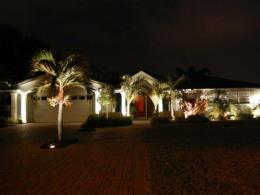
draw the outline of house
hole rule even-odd
[[[176,110],[180,109],[178,101],[180,101],[178,98],[170,99],[162,95],[158,94],[152,92],[155,85],[162,86],[165,82],[143,71],[140,71],[128,78],[129,84],[134,85],[137,81],[139,86],[138,91],[132,98],[127,97],[127,92],[123,85],[119,83],[119,87],[114,90],[117,100],[117,104],[109,108],[109,112],[120,112],[124,115],[130,115],[131,112],[136,117],[150,117],[152,113],[156,110],[159,112],[167,111],[171,111],[171,104],[173,104],[173,109]],[[0,90],[3,98],[9,95],[9,101],[5,100],[5,102],[9,102],[9,114],[12,120],[17,121],[19,118],[23,123],[34,122],[55,122],[57,117],[57,108],[49,106],[47,100],[48,96],[47,92],[39,96],[36,95],[33,90],[44,78],[44,76],[38,76],[21,82],[11,89]],[[214,91],[219,90],[225,91],[227,97],[234,102],[241,110],[246,112],[253,103],[260,103],[260,85],[207,76],[200,76],[196,75],[189,78],[178,86],[178,91],[181,91],[185,93],[191,93],[195,91],[201,91],[203,98],[208,99]],[[72,106],[68,108],[64,109],[64,122],[83,122],[89,114],[105,112],[104,109],[100,104],[98,100],[102,87],[105,83],[93,80],[90,80],[90,84],[93,91],[91,94],[87,94],[86,90],[82,88],[71,88],[67,90],[67,93],[71,95]],[[169,90],[161,91],[165,94],[169,94]]]

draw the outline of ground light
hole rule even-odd
[[[74,144],[78,142],[78,139],[65,139],[61,142],[60,142],[56,140],[45,143],[41,145],[41,149],[50,149],[50,150],[63,148],[68,146],[72,144]]]

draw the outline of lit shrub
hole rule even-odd
[[[260,118],[260,106],[258,105],[257,107],[253,108],[251,112],[252,112],[253,118]]]
[[[120,116],[122,117],[106,118],[106,116],[104,115],[91,114],[81,126],[81,131],[94,131],[96,127],[97,128],[106,127],[110,127],[123,126],[130,125],[132,124],[132,120],[131,117],[126,117]]]
[[[230,116],[229,114],[229,119],[234,120],[238,120],[239,119],[240,111],[237,106],[233,105],[235,104],[230,104],[229,106],[229,110]]]
[[[174,111],[175,122],[176,121],[181,121],[185,120],[185,116],[183,111],[181,110],[177,111]]]
[[[173,118],[171,116],[171,112],[169,111],[165,111],[163,112],[159,112],[159,115],[157,116],[170,119]]]

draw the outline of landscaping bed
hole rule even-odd
[[[87,119],[81,126],[80,132],[81,131],[94,131],[96,127],[97,128],[106,127],[111,127],[122,126],[131,125],[132,123],[132,118],[130,117],[122,117],[124,116],[110,118],[106,118],[106,116],[104,115],[100,115],[92,114],[94,115],[90,115]]]
[[[158,127],[153,126],[151,130],[145,133],[144,138],[147,146],[150,169],[150,175],[153,194],[248,194],[260,194],[260,141],[260,121],[230,121],[203,123],[175,123]]]

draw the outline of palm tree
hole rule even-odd
[[[177,98],[176,97],[176,88],[180,83],[185,81],[186,80],[186,76],[184,74],[176,80],[172,79],[174,78],[170,76],[167,77],[167,83],[170,96],[170,100],[171,114],[172,118],[174,118],[174,112],[173,103],[173,99]]]
[[[165,83],[159,83],[155,82],[157,83],[153,83],[152,87],[151,98],[154,104],[155,110],[153,111],[157,112],[158,110],[158,106],[160,101],[163,101],[163,97],[167,94],[165,94],[165,90],[167,89],[167,84]]]
[[[134,80],[128,75],[125,75],[122,77],[123,81],[121,85],[122,90],[125,92],[126,104],[126,115],[129,116],[130,116],[130,105],[131,103],[138,95],[143,93],[144,92],[146,94],[150,94],[151,92],[151,91],[145,84],[146,81],[144,79],[140,78],[138,78]]]
[[[85,88],[85,73],[83,68],[77,65],[76,58],[78,56],[72,55],[68,56],[65,60],[57,62],[53,56],[52,52],[43,50],[35,55],[32,59],[32,72],[40,72],[46,74],[46,78],[36,89],[37,93],[42,93],[47,90],[50,90],[54,96],[48,98],[48,102],[52,107],[58,106],[57,128],[58,130],[58,141],[60,144],[63,140],[63,106],[70,106],[71,104],[70,100],[70,96],[65,94],[65,90],[69,87],[81,87]]]

